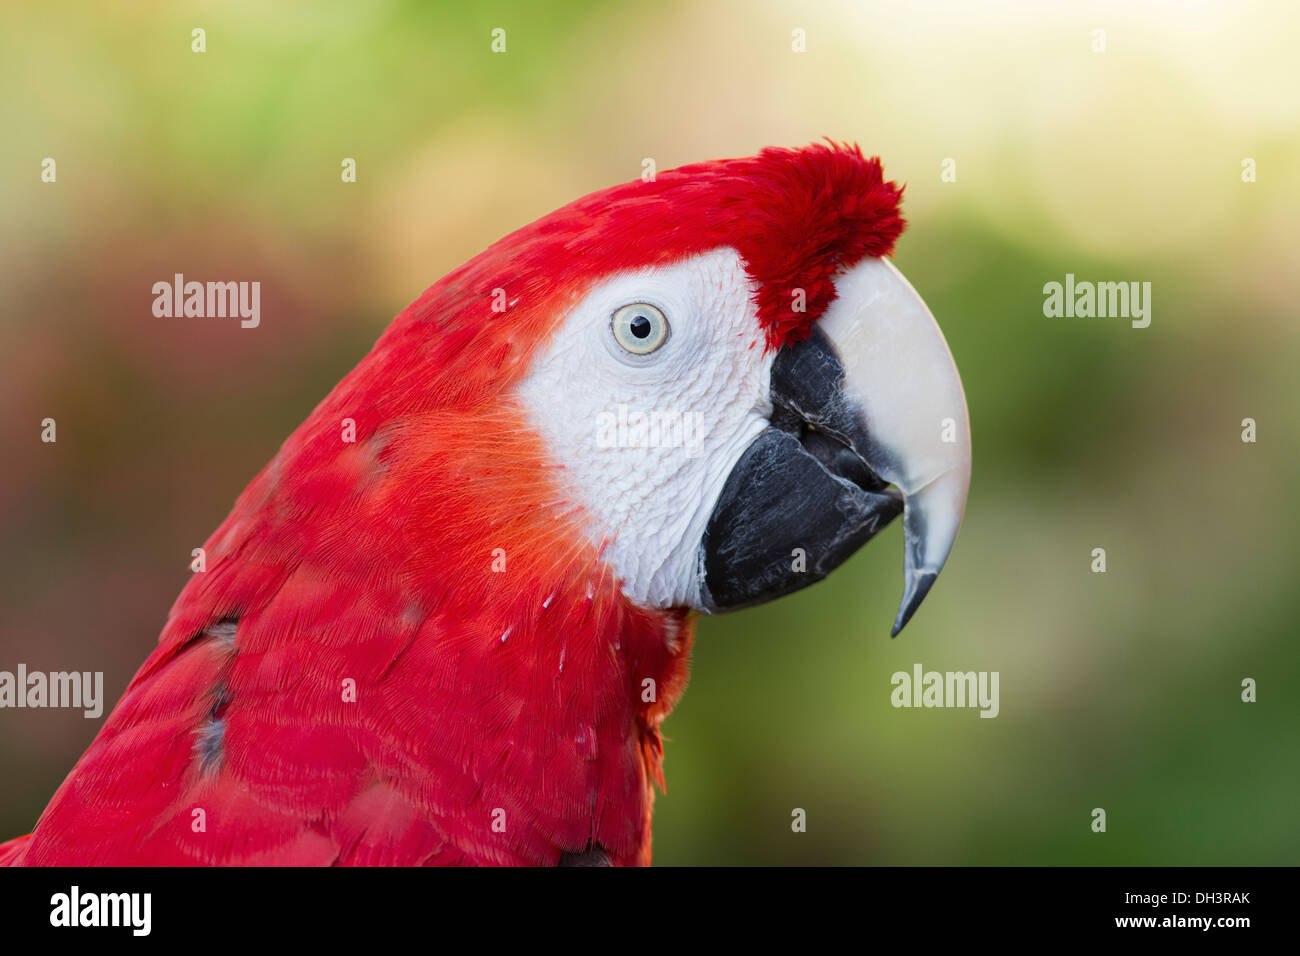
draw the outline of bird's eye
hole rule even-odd
[[[614,314],[611,327],[615,338],[619,345],[627,351],[637,355],[644,355],[656,351],[665,343],[669,335],[669,327],[666,317],[659,309],[646,303],[634,303],[618,309]]]

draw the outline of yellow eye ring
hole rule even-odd
[[[669,324],[663,313],[656,307],[647,303],[634,303],[622,307],[614,313],[611,323],[611,328],[615,339],[622,348],[635,355],[646,355],[659,349],[669,338]]]

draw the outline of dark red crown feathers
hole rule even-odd
[[[720,163],[724,174],[717,183],[719,232],[710,238],[738,249],[757,284],[758,315],[772,349],[804,338],[835,297],[834,275],[864,258],[890,255],[906,223],[898,210],[903,188],[884,180],[879,157],[864,158],[859,147],[831,143],[797,150],[768,148],[754,158]],[[796,311],[798,288],[803,290],[803,311]]]

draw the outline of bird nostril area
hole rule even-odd
[[[802,422],[799,431],[799,439],[804,448],[834,475],[852,482],[865,490],[876,492],[884,490],[888,484],[869,467],[859,454],[838,438],[824,431],[819,430],[812,423]]]
[[[811,455],[831,474],[851,482],[866,491],[875,492],[885,491],[888,485],[867,463],[851,442],[843,437],[839,427],[823,425],[819,427],[818,423],[808,419],[821,416],[816,412],[811,413],[798,407],[794,403],[776,399],[768,417],[771,426],[796,438],[807,452]]]

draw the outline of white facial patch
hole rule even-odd
[[[751,294],[753,287],[738,253],[724,247],[671,266],[621,273],[601,282],[572,310],[534,361],[519,389],[521,402],[548,448],[558,476],[578,508],[591,539],[631,600],[646,607],[700,607],[700,543],[721,489],[744,450],[769,423],[771,353],[766,353]],[[620,345],[611,324],[620,309],[636,302],[655,307],[667,320],[668,336],[656,350],[639,356]]]

